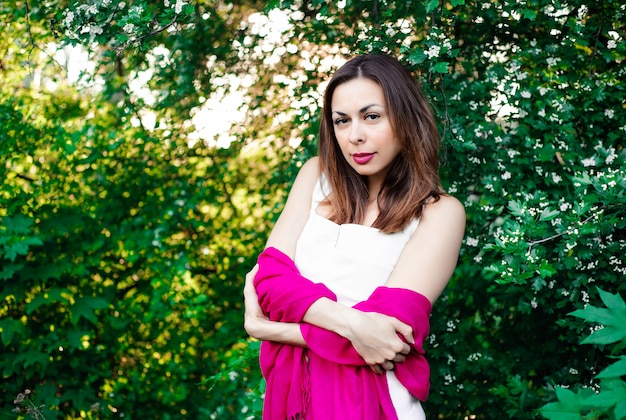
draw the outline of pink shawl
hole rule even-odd
[[[260,366],[267,383],[263,418],[267,420],[300,419],[340,419],[357,418],[367,420],[398,419],[389,394],[386,376],[375,374],[365,363],[347,339],[324,329],[301,322],[310,305],[322,296],[336,301],[336,297],[324,284],[314,283],[302,276],[291,259],[276,248],[268,248],[258,257],[259,269],[254,281],[260,304],[270,320],[286,322],[300,322],[300,327],[309,349],[273,342],[263,342],[261,347]],[[429,367],[424,355],[422,343],[428,333],[431,305],[427,298],[420,294],[406,289],[378,287],[366,301],[358,303],[355,308],[363,311],[378,312],[398,318],[413,327],[415,343],[406,361],[396,365],[395,372],[397,378],[413,395],[421,400],[426,400],[429,389]]]

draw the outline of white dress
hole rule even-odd
[[[339,225],[316,213],[319,204],[331,190],[323,175],[315,186],[309,218],[297,242],[295,262],[302,275],[314,282],[323,283],[336,294],[339,303],[350,306],[367,299],[376,288],[385,284],[399,258],[400,254],[417,227],[419,219],[413,220],[403,231],[391,234],[382,233],[378,229],[359,224],[347,224]],[[411,395],[408,391],[397,379],[393,371],[387,371],[387,378],[392,401],[400,420],[410,420],[425,419],[425,415],[419,400]]]

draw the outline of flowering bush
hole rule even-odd
[[[425,406],[429,418],[558,418],[558,410],[583,417],[601,413],[620,418],[623,366],[620,341],[595,341],[597,347],[578,344],[591,331],[568,313],[605,326],[590,337],[621,330],[597,314],[601,299],[615,320],[623,316],[616,296],[626,289],[626,177],[624,77],[626,7],[619,0],[551,2],[524,1],[328,2],[270,1],[262,11],[256,2],[110,1],[13,3],[6,14],[0,93],[0,149],[5,162],[0,169],[0,295],[6,306],[0,306],[2,390],[6,396],[32,389],[45,405],[72,417],[98,406],[103,415],[222,417],[257,417],[264,388],[255,361],[258,343],[247,341],[241,325],[241,289],[243,278],[262,246],[300,164],[315,152],[321,85],[336,66],[353,53],[382,51],[395,53],[417,73],[439,118],[442,141],[441,172],[445,188],[465,203],[469,223],[457,270],[435,308],[426,348],[432,368],[432,393]],[[219,97],[232,88],[244,91],[244,120],[233,126],[231,146],[220,148],[195,133],[191,122],[210,97]],[[50,51],[64,43],[79,45],[92,52],[93,80],[82,90],[62,82],[64,69]]]

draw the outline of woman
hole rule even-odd
[[[438,175],[438,135],[433,114],[412,74],[394,58],[386,55],[360,55],[349,61],[334,74],[325,93],[319,143],[319,156],[308,161],[301,169],[255,269],[248,274],[244,291],[246,311],[245,328],[251,336],[263,340],[260,360],[267,387],[264,410],[264,419],[425,419],[421,403],[428,396],[429,370],[421,344],[428,333],[430,309],[445,287],[455,267],[465,227],[465,212],[459,201],[443,192]]]

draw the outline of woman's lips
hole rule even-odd
[[[362,165],[367,163],[374,157],[375,153],[356,153],[352,155],[352,157],[356,164]]]

